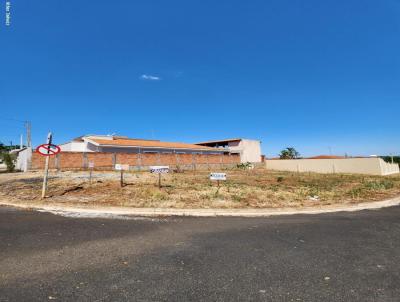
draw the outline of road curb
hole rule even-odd
[[[116,207],[100,207],[92,208],[82,207],[60,206],[24,204],[10,202],[0,201],[0,205],[26,209],[33,209],[39,211],[63,215],[70,213],[90,216],[108,215],[119,216],[145,216],[149,217],[170,216],[216,217],[262,217],[286,215],[305,214],[316,214],[340,212],[351,212],[363,210],[371,210],[400,205],[400,197],[380,201],[358,203],[353,205],[335,206],[329,206],[311,207],[299,209],[288,208],[270,209],[187,209],[153,208],[138,208]]]

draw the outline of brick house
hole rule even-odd
[[[98,135],[87,135],[76,138],[69,142],[60,145],[61,151],[66,152],[83,152],[88,153],[92,152],[111,153],[162,153],[169,154],[167,153],[190,154],[229,154],[229,151],[223,149],[194,144],[175,142],[166,142],[158,140],[133,139],[124,136]]]

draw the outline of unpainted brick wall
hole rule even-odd
[[[187,166],[190,165],[194,166],[199,165],[203,166],[208,165],[212,166],[218,164],[230,165],[240,163],[240,156],[237,154],[226,155],[218,154],[200,154],[146,153],[139,154],[131,153],[96,153],[68,152],[62,152],[54,156],[50,157],[49,165],[50,169],[87,169],[89,162],[93,162],[95,169],[113,169],[115,164],[128,164],[133,167],[140,167],[154,165]],[[31,169],[33,170],[44,169],[45,157],[33,151]]]

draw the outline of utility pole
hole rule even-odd
[[[22,149],[23,145],[23,136],[21,133],[20,138],[20,144],[19,149]]]
[[[25,121],[26,135],[27,148],[31,148],[31,122],[29,121]]]

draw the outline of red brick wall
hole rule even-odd
[[[146,166],[151,165],[155,165],[162,164],[158,162],[159,156],[158,158],[159,154],[157,153],[145,153],[141,154],[142,161],[142,165]]]
[[[213,164],[220,164],[221,162],[221,157],[223,156],[219,155],[208,155],[208,163]]]
[[[55,156],[51,156],[49,161],[51,169],[77,169],[86,168],[89,162],[93,162],[95,167],[95,168],[112,169],[114,163],[123,164],[128,164],[131,166],[168,165],[176,166],[174,165],[211,164],[236,164],[240,162],[240,155],[194,154],[150,153],[137,154],[129,153],[92,153],[70,152],[62,152]],[[34,170],[44,168],[45,157],[33,151],[31,168]]]
[[[116,153],[116,154],[116,162],[114,163],[121,164],[127,164],[131,166],[136,166],[140,164],[139,154],[118,153]]]
[[[89,162],[93,162],[95,167],[99,168],[103,167],[104,168],[113,166],[113,153],[86,153],[87,159],[87,165]],[[59,155],[64,156],[69,156],[70,151],[67,153],[62,153]],[[83,157],[83,153],[79,153],[81,157]]]
[[[59,154],[58,157],[58,167],[62,169],[63,168],[82,168],[83,166],[83,158],[82,153],[77,153],[73,152],[73,153],[68,154],[68,156],[64,156],[64,154]]]
[[[35,152],[33,152],[32,156],[32,160],[31,165],[32,169],[40,169],[44,168],[45,160],[45,156],[43,156]],[[49,160],[49,166],[51,169],[55,168],[55,164],[56,158],[55,156],[51,156]]]

